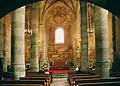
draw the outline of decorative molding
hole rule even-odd
[[[66,19],[67,15],[67,11],[65,10],[68,10],[64,7],[60,5],[58,6],[56,6],[52,11],[53,20],[57,23],[59,24],[63,23]]]

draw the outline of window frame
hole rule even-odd
[[[65,41],[64,41],[65,36],[64,36],[64,29],[62,27],[57,27],[55,31],[55,44],[64,44]],[[60,36],[58,37],[58,34],[60,34]],[[58,40],[56,39],[59,38]],[[59,37],[61,37],[60,39]],[[59,41],[58,41],[59,40]]]

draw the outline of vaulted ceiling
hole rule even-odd
[[[38,1],[46,1],[46,5],[47,4],[45,7],[46,10],[48,6],[49,6],[51,5],[47,2],[53,2],[51,4],[56,1],[60,1],[58,0],[1,0],[0,7],[0,18],[7,14],[8,13],[24,5],[25,5]],[[110,11],[114,14],[118,16],[119,18],[120,16],[120,5],[119,0],[80,0],[83,1],[87,1],[93,3],[102,7]],[[72,3],[75,3],[72,1],[80,1],[78,0],[60,0],[66,3],[68,1]]]
[[[76,1],[78,0],[44,0],[45,2],[43,10],[43,14],[42,12],[43,15],[47,10],[47,9],[57,2],[60,1],[62,2],[74,12],[76,12],[75,4],[76,5],[77,4]]]

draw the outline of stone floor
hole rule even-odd
[[[53,82],[51,86],[69,86],[67,79],[68,78],[56,78],[52,80],[54,81]]]

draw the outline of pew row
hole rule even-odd
[[[47,78],[49,77],[45,77],[44,76],[40,77],[20,77],[20,80],[45,80],[47,86],[51,86],[49,85],[51,84],[49,79]]]
[[[70,85],[73,85],[75,80],[78,79],[87,79],[96,78],[100,78],[100,76],[94,76],[88,75],[90,76],[86,75],[88,76],[73,76],[68,78],[68,81]]]
[[[120,86],[120,82],[97,82],[93,83],[80,83],[77,85],[73,85],[76,86],[114,86],[112,85],[116,86]]]
[[[52,80],[52,75],[50,74],[42,74],[38,72],[27,72],[25,77],[48,77],[48,78],[52,84],[53,78]]]
[[[44,85],[36,84],[4,84],[0,85],[1,86],[42,86]]]
[[[42,86],[47,86],[47,82],[46,84],[45,80],[0,80],[0,86],[11,86],[16,85],[16,86],[20,85],[24,86],[29,85],[27,86],[31,85],[32,86],[32,85],[35,86],[36,85],[39,86],[37,85]],[[33,85],[33,84],[34,84],[34,85]]]
[[[115,77],[112,77],[108,78],[97,78],[83,79],[75,79],[72,85],[78,86],[76,85],[80,86],[79,85],[87,84],[85,85],[91,85],[96,84],[97,86],[102,85],[102,86],[107,85],[109,86],[113,84],[118,85],[120,82],[120,78]]]

